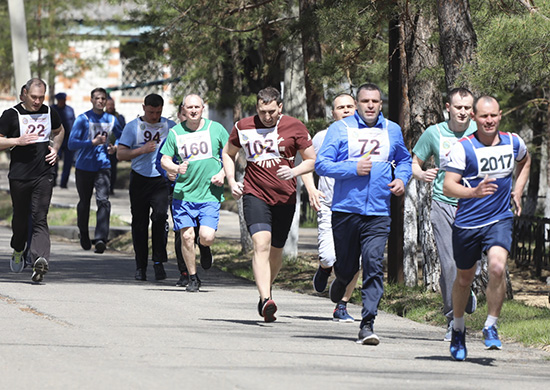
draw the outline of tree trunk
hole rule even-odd
[[[431,43],[433,33],[436,29],[437,21],[429,9],[422,9],[416,10],[411,7],[402,11],[401,22],[402,50],[401,61],[405,63],[405,71],[401,73],[407,76],[407,88],[402,88],[407,94],[408,111],[409,115],[403,126],[405,142],[411,150],[424,130],[429,126],[443,120],[441,99],[437,79],[426,76],[426,72],[438,66],[439,56],[438,47]],[[405,281],[408,286],[416,285],[418,278],[417,256],[419,253],[417,243],[421,245],[420,255],[422,259],[424,284],[428,289],[437,290],[439,285],[440,268],[430,219],[431,197],[431,185],[412,180],[406,191],[404,213],[405,226],[404,259]]]
[[[444,65],[446,86],[448,91],[455,87],[463,65],[471,61],[477,42],[476,36],[471,19],[468,0],[437,0],[440,38],[440,47]]]
[[[285,51],[284,92],[283,103],[283,112],[294,117],[305,117],[306,113],[305,106],[306,99],[304,81],[304,69],[302,49],[299,38],[290,42]],[[298,251],[299,219],[300,193],[300,186],[298,182],[297,195],[297,208],[288,237],[282,253],[289,258],[296,258]],[[289,14],[292,16],[297,16],[298,12],[297,2],[294,0],[289,0]],[[296,166],[301,160],[300,155],[298,154],[295,161]]]
[[[239,53],[239,41],[235,36],[231,36],[231,54],[233,66],[232,79],[233,88],[237,95],[240,96],[243,86],[241,69],[239,64],[241,64]],[[248,231],[246,222],[244,216],[242,198],[237,201],[240,230],[240,240],[242,253],[245,253],[253,249],[253,245],[251,237]],[[246,161],[243,153],[238,153],[235,169],[235,177],[238,182],[242,181],[244,177],[244,172],[246,165]],[[237,122],[242,116],[242,104],[240,99],[236,99],[233,109],[233,123]]]
[[[325,108],[324,87],[317,77],[315,80],[310,73],[311,64],[319,63],[322,61],[321,48],[318,37],[318,23],[315,17],[315,11],[318,4],[318,0],[299,0],[301,25],[302,45],[304,68],[304,79],[305,85],[308,120],[320,118],[324,119],[326,115]]]

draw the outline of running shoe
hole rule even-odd
[[[321,267],[323,266],[319,266],[313,278],[313,287],[316,292],[323,293],[326,288],[328,281],[329,276],[330,276],[332,271],[332,267],[326,268]]]
[[[179,287],[185,287],[188,285],[189,281],[189,276],[187,272],[182,272],[179,279],[176,283],[176,286]]]
[[[200,285],[200,281],[197,276],[196,274],[194,275],[189,275],[189,282],[186,288],[186,291],[189,292],[199,292]]]
[[[104,241],[102,240],[97,240],[95,244],[95,253],[101,254],[104,253],[105,249],[106,249],[106,245]]]
[[[374,333],[373,328],[373,322],[372,320],[365,323],[362,327],[359,333],[356,343],[364,345],[371,345],[375,346],[379,344],[379,340],[378,336]]]
[[[448,342],[450,342],[452,338],[452,332],[453,328],[454,320],[451,320],[448,325],[446,333],[443,341]]]
[[[91,242],[88,234],[86,233],[82,233],[82,232],[79,234],[81,247],[85,250],[90,250],[91,248]]]
[[[498,350],[502,349],[502,344],[499,338],[498,332],[496,326],[494,325],[490,327],[484,327],[483,330],[484,342],[486,349],[492,350],[496,349]]]
[[[467,350],[465,341],[465,337],[466,329],[462,332],[453,328],[452,333],[450,345],[450,350],[451,356],[454,360],[459,361],[464,361],[467,356]]]
[[[135,274],[135,280],[144,281],[148,280],[147,279],[146,272],[146,268],[137,268]]]
[[[20,273],[23,269],[25,266],[25,261],[23,255],[24,251],[15,251],[14,249],[12,256],[10,260],[10,268],[12,272]]]
[[[333,303],[337,303],[341,300],[345,293],[347,287],[338,277],[333,280],[333,281],[330,286],[329,290],[329,294],[330,298]]]
[[[45,274],[48,272],[49,268],[48,262],[45,258],[41,257],[39,257],[35,262],[33,266],[33,272],[31,278],[33,282],[37,282],[37,283],[42,281]]]
[[[334,310],[333,315],[333,321],[343,322],[347,323],[351,323],[355,321],[355,319],[349,314],[347,310],[347,306],[343,304],[338,304]]]
[[[466,306],[465,311],[466,313],[470,314],[474,313],[477,307],[477,298],[473,291],[474,290],[470,290],[470,294],[469,299]]]
[[[277,307],[275,303],[272,299],[268,298],[265,298],[262,302],[261,297],[258,305],[258,309],[260,316],[264,317],[264,321],[269,323],[270,322],[274,322],[276,319],[275,314],[277,310]]]
[[[158,262],[160,263],[157,264],[156,262],[153,266],[155,274],[155,279],[158,280],[162,280],[166,279],[167,276],[165,271],[163,263]]]
[[[200,261],[201,265],[204,270],[210,269],[213,263],[213,258],[212,253],[210,247],[201,245],[202,244],[198,244],[200,252]]]

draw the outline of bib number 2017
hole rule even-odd
[[[498,158],[494,156],[489,157],[485,158],[485,157],[480,159],[481,167],[481,172],[492,172],[500,170],[505,170],[510,168],[512,161],[512,154],[502,155]]]

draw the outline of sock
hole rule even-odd
[[[465,322],[464,317],[459,317],[461,318],[454,317],[453,328],[455,330],[462,332],[464,332],[465,328]]]
[[[341,300],[337,303],[337,306],[344,305],[342,306],[347,306],[347,303],[349,302]]]
[[[486,321],[484,325],[485,328],[488,328],[494,325],[496,325],[496,323],[498,319],[498,317],[493,317],[495,316],[488,315]]]

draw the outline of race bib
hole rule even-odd
[[[20,127],[20,134],[37,134],[38,138],[36,142],[49,142],[51,131],[51,120],[49,112],[41,114],[21,114],[18,112],[19,123]]]
[[[387,162],[389,158],[390,146],[389,137],[387,127],[382,128],[384,129],[374,128],[362,128],[364,129],[350,128],[347,129],[348,141],[348,160],[352,161],[356,161],[370,156],[371,161],[383,162]]]
[[[195,161],[207,159],[213,157],[212,150],[212,144],[210,134],[210,129],[208,128],[207,130],[180,135],[175,136],[179,155],[183,161]]]
[[[514,159],[513,146],[511,145],[503,145],[474,149],[478,165],[478,178],[483,178],[487,175],[491,178],[497,178],[495,179],[506,177],[512,174],[514,167]]]
[[[95,138],[99,135],[109,138],[109,137],[114,126],[114,123],[100,123],[89,121],[89,139],[92,140]]]
[[[169,130],[167,123],[159,123],[151,124],[140,120],[138,125],[137,132],[137,145],[143,145],[148,142],[152,141],[156,142],[157,149],[161,143],[166,139]]]
[[[278,136],[277,127],[272,127],[274,128],[239,130],[238,133],[240,142],[245,152],[247,161],[256,162],[281,158],[278,146]]]
[[[440,143],[439,156],[440,164],[439,169],[445,170],[448,164],[449,160],[448,156],[453,145],[457,143],[458,139],[455,137],[446,137],[440,136]]]

